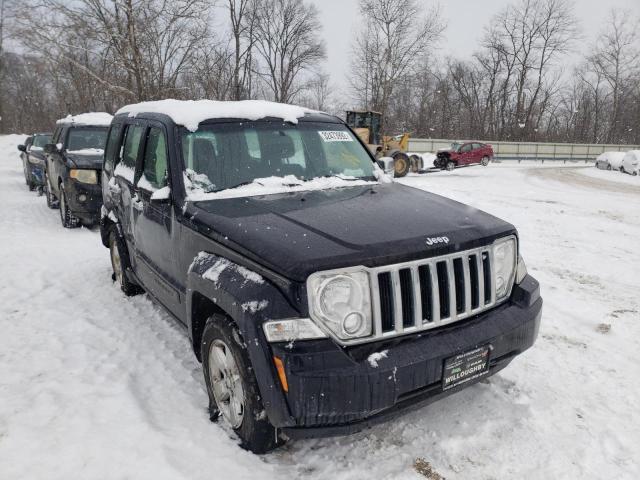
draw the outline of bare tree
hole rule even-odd
[[[198,45],[210,40],[207,20],[209,4],[204,0],[82,0],[71,2],[63,0],[36,0],[27,11],[31,16],[23,31],[26,43],[33,50],[49,57],[57,58],[73,64],[94,80],[114,93],[127,97],[130,102],[180,95],[179,77],[191,66]],[[89,62],[77,61],[84,55],[88,56]],[[30,28],[34,24],[39,28]]]
[[[360,0],[360,10],[365,27],[357,34],[353,49],[353,54],[351,83],[364,107],[381,112],[383,117],[383,132],[385,118],[389,109],[389,102],[392,97],[396,81],[412,73],[412,68],[418,65],[442,32],[443,28],[438,9],[432,9],[426,15],[421,13],[424,8],[415,0]]]
[[[636,31],[638,23],[631,17],[630,12],[611,10],[609,18],[609,22],[606,29],[598,38],[593,55],[589,57],[589,62],[594,66],[593,71],[607,82],[610,88],[612,100],[611,115],[606,141],[618,141],[623,126],[621,120],[622,103],[626,88],[629,83],[637,83],[637,76],[640,71],[640,47]]]
[[[288,103],[294,100],[304,87],[301,77],[304,72],[316,66],[319,61],[326,57],[323,42],[319,39],[321,27],[316,7],[301,0],[274,0],[272,1],[262,1],[258,7],[257,22],[255,26],[255,46],[261,62],[258,72],[265,82],[274,100],[278,102]]]
[[[231,99],[238,100],[251,97],[252,91],[253,49],[255,41],[255,34],[257,18],[257,8],[258,4],[257,0],[228,0],[227,6],[229,13],[234,54],[233,63],[233,81]]]

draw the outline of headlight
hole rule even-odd
[[[317,273],[310,276],[307,283],[310,313],[313,319],[320,322],[339,338],[345,340],[369,336],[372,330],[370,290],[368,273],[364,271],[350,271]]]
[[[40,158],[30,155],[28,158],[29,163],[36,165],[40,165],[44,163],[43,162]]]
[[[322,338],[326,338],[326,336],[313,321],[307,318],[297,318],[293,319],[273,320],[263,323],[263,329],[266,337],[269,342],[279,342]]]
[[[95,170],[79,169],[70,169],[70,177],[82,183],[93,184],[97,184],[97,173]]]
[[[519,254],[518,259],[515,283],[520,284],[524,279],[528,273],[527,270],[526,265],[523,258]]]
[[[493,246],[494,272],[496,295],[496,300],[504,298],[510,291],[514,280],[516,265],[516,245],[515,238],[511,237],[496,241]]]

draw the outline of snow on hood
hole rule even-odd
[[[96,126],[109,126],[113,117],[113,116],[105,112],[90,112],[73,116],[69,115],[62,119],[57,120],[56,124],[78,124]]]
[[[86,149],[73,150],[69,150],[66,152],[70,154],[81,155],[103,155],[104,151],[103,149],[93,148],[84,148]]]
[[[181,125],[192,131],[196,131],[201,122],[208,119],[221,118],[234,118],[252,120],[256,120],[267,117],[280,118],[294,124],[307,113],[314,113],[314,111],[306,108],[292,105],[259,100],[229,101],[197,100],[182,100],[169,99],[165,100],[144,102],[128,105],[119,109],[116,114],[128,113],[131,118],[141,113],[158,113],[168,115],[177,125]]]
[[[379,182],[361,180],[349,176],[334,177],[319,177],[304,182],[293,175],[281,177],[275,176],[255,179],[252,183],[215,192],[207,192],[192,182],[194,172],[189,171],[184,174],[185,187],[187,191],[187,201],[203,201],[221,199],[279,194],[283,193],[320,190],[366,185],[370,184],[375,185]]]

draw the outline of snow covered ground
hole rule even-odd
[[[555,168],[546,165],[494,165],[404,178],[402,182],[471,204],[513,222],[521,233],[521,250],[531,272],[540,280],[546,304],[538,343],[492,379],[394,421],[350,437],[296,442],[270,455],[258,457],[239,449],[222,426],[208,422],[202,375],[182,327],[144,296],[126,299],[111,282],[109,259],[96,231],[62,229],[57,212],[48,210],[44,199],[26,190],[16,147],[20,137],[0,137],[0,479],[203,479],[207,478],[422,479],[412,465],[420,457],[441,475],[455,479],[560,478],[640,478],[640,359],[640,183],[616,182],[620,174],[576,166]]]

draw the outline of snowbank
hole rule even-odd
[[[118,110],[116,114],[128,113],[131,118],[141,113],[158,113],[167,115],[178,125],[184,126],[191,131],[196,131],[200,123],[205,120],[215,118],[233,118],[251,120],[256,120],[267,117],[280,118],[291,123],[295,123],[306,114],[315,111],[302,107],[259,100],[231,101],[194,100],[182,100],[169,99],[165,100],[144,102],[125,106]]]
[[[95,126],[109,126],[113,117],[113,116],[105,112],[90,112],[71,116],[73,115],[69,115],[62,119],[57,120],[56,124],[67,124],[71,123],[75,124]]]

